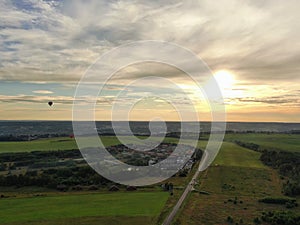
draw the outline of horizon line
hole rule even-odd
[[[169,120],[171,121],[153,121],[151,122],[156,122],[179,123],[183,122],[184,123],[210,123],[214,122],[219,123],[259,123],[275,123],[294,124],[300,124],[300,120],[299,122],[290,122],[279,121],[281,122],[275,121],[270,121],[266,122],[258,121],[175,121]],[[0,120],[0,122],[17,122],[15,121],[24,122],[74,122],[71,120]],[[152,121],[144,120],[114,120],[114,122],[150,122]],[[85,120],[87,121],[82,120],[84,121],[75,121],[78,122],[112,122],[112,120],[101,120],[91,121]]]

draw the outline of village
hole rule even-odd
[[[186,145],[179,145],[171,143],[161,143],[156,147],[148,151],[145,151],[145,146],[140,146],[132,144],[126,146],[121,144],[112,146],[107,148],[107,152],[108,151],[116,158],[128,164],[136,166],[150,166],[160,162],[164,160],[164,165],[169,168],[176,167],[178,164],[183,166],[179,169],[188,170],[192,168],[194,161],[193,154],[194,156],[194,151],[193,147]],[[176,152],[175,149],[179,147],[179,152]]]

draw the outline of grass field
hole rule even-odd
[[[224,142],[214,162],[215,165],[226,166],[236,166],[240,167],[257,168],[263,168],[265,167],[259,159],[260,157],[260,153],[244,148],[241,147],[233,143],[225,142]]]
[[[261,212],[265,211],[282,210],[286,210],[285,206],[260,203],[258,201],[260,198],[274,196],[282,196],[281,189],[282,185],[282,181],[275,170],[265,166],[259,161],[260,153],[256,152],[240,147],[233,143],[224,142],[222,147],[217,157],[211,166],[201,174],[196,189],[205,191],[211,193],[208,195],[203,195],[195,192],[190,195],[185,205],[178,216],[175,220],[174,224],[187,224],[194,225],[203,224],[207,225],[224,224],[231,224],[226,221],[228,216],[232,217],[234,221],[232,224],[254,224],[253,219],[260,216]],[[290,210],[300,214],[299,207]],[[236,203],[233,202],[236,198]]]
[[[277,134],[228,134],[217,157],[213,163],[201,176],[195,189],[207,191],[211,195],[202,195],[196,192],[192,193],[179,215],[175,224],[228,224],[225,219],[230,215],[234,220],[234,224],[253,224],[253,218],[258,217],[263,210],[287,210],[284,206],[259,203],[258,199],[270,196],[282,196],[281,190],[282,182],[276,171],[263,165],[259,159],[260,153],[239,146],[233,143],[234,140],[258,144],[266,148],[273,148],[288,151],[299,151],[300,142],[299,135]],[[175,198],[168,198],[168,193],[158,192],[136,192],[138,193],[88,194],[79,195],[69,194],[50,197],[16,198],[0,199],[0,225],[59,225],[74,224],[78,225],[115,224],[133,225],[138,224],[156,224],[157,217],[162,221],[159,215],[161,211],[165,216],[168,210],[163,209],[167,201],[168,209],[173,206]],[[66,138],[52,138],[26,142],[0,142],[0,152],[10,152],[42,150],[59,150],[76,149],[77,147],[74,139]],[[106,146],[119,144],[117,137],[103,137],[103,141]],[[171,181],[179,187],[182,181],[176,177]],[[207,141],[200,141],[198,147],[204,149]],[[177,142],[176,138],[166,138],[166,142]],[[300,207],[291,210],[300,213]],[[233,199],[237,199],[237,204],[233,203]]]
[[[0,153],[11,152],[21,152],[42,151],[61,150],[65,150],[78,149],[75,139],[69,138],[50,138],[46,139],[40,139],[32,141],[9,142],[0,142]],[[101,137],[101,139],[104,145],[107,146],[115,145],[120,144],[120,141],[116,138],[118,137],[110,136],[103,136],[105,137]],[[165,141],[168,142],[177,143],[177,139],[175,138],[165,138]],[[86,138],[87,142],[89,141],[88,137],[87,139]]]
[[[250,134],[226,134],[225,141],[229,142],[233,142],[236,140],[249,143],[254,143],[268,149],[274,149],[286,151],[300,151],[300,135],[282,134],[248,133]],[[38,151],[59,150],[63,150],[78,149],[75,139],[67,138],[50,138],[48,139],[41,139],[32,141],[16,142],[0,142],[0,153],[9,152],[23,152]],[[101,138],[105,146],[109,146],[113,145],[120,144],[120,142],[116,137],[112,136],[105,136]],[[165,138],[165,142],[177,143],[177,138]],[[207,141],[200,141],[198,147],[204,149],[206,145]]]
[[[127,219],[131,217],[145,217],[153,221],[160,213],[168,198],[168,193],[162,192],[138,192],[134,193],[85,194],[72,194],[56,196],[37,197],[25,198],[18,198],[0,199],[0,224],[20,224],[38,221],[40,225],[44,223],[41,221],[53,221],[54,225],[59,221],[68,220],[74,218],[101,217],[126,217]]]
[[[0,142],[0,153],[9,152],[25,152],[35,151],[56,150],[66,150],[77,149],[77,146],[75,140],[70,138],[51,138],[49,139],[41,139],[32,141],[12,142]]]
[[[69,218],[59,219],[38,221],[34,221],[18,223],[18,222],[6,224],[0,224],[3,225],[142,225],[140,224],[147,225],[152,225],[156,224],[156,220],[152,217],[140,216],[95,216],[91,217]]]
[[[257,144],[264,148],[269,149],[273,149],[285,151],[300,152],[300,134],[277,134],[255,133],[249,133],[247,134],[227,134],[225,138],[225,140],[229,141],[233,141],[238,140],[244,142]]]

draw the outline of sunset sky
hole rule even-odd
[[[300,0],[269,0],[265,1],[255,0],[242,1],[238,0],[213,1],[209,0],[193,1],[162,0],[148,1],[76,0],[72,1],[28,0],[0,0],[0,120],[71,120],[73,99],[77,84],[84,73],[101,55],[120,45],[142,40],[160,40],[174,43],[192,51],[206,63],[219,85],[223,94],[228,121],[296,122],[300,122],[300,4]],[[162,117],[168,120],[179,120],[171,103],[175,102],[185,109],[187,97],[192,100],[201,120],[210,120],[209,110],[196,86],[189,81],[183,72],[173,67],[156,63],[142,63],[121,69],[108,84],[98,100],[96,115],[96,120],[110,120],[111,106],[120,92],[125,89],[125,85],[132,82],[136,79],[148,76],[157,76],[169,79],[176,83],[186,94],[177,94],[176,87],[164,85],[155,79],[148,82],[138,82],[131,85],[126,98],[117,99],[118,104],[126,104],[131,100],[137,101],[129,117],[133,120],[148,120],[154,117]],[[47,104],[50,100],[55,103],[51,108]],[[148,93],[156,93],[152,97]],[[96,82],[92,87],[97,88]]]

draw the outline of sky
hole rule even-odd
[[[138,1],[87,0],[61,1],[39,0],[0,0],[0,120],[72,120],[72,106],[78,83],[87,70],[104,54],[121,45],[144,40],[158,40],[173,43],[188,49],[203,60],[218,83],[224,98],[223,104],[226,109],[228,121],[300,122],[300,16],[299,12],[300,4],[299,0],[270,0],[262,1],[256,0],[186,1],[168,0]],[[119,113],[128,114],[129,120],[150,120],[157,117],[169,120],[181,120],[175,108],[183,109],[187,115],[194,109],[200,120],[211,120],[210,108],[198,87],[194,85],[185,72],[173,66],[155,62],[146,62],[127,66],[118,70],[107,83],[99,96],[82,96],[81,102],[97,99],[95,114],[96,120],[112,120],[113,104],[121,107]],[[99,89],[103,84],[91,82],[90,88]],[[114,119],[118,120],[125,118],[119,114]],[[48,101],[54,101],[53,107],[48,106]],[[109,74],[103,74],[102,80],[108,78]],[[162,81],[161,77],[171,82]],[[134,53],[128,52],[129,57]],[[204,85],[211,81],[207,80]]]

